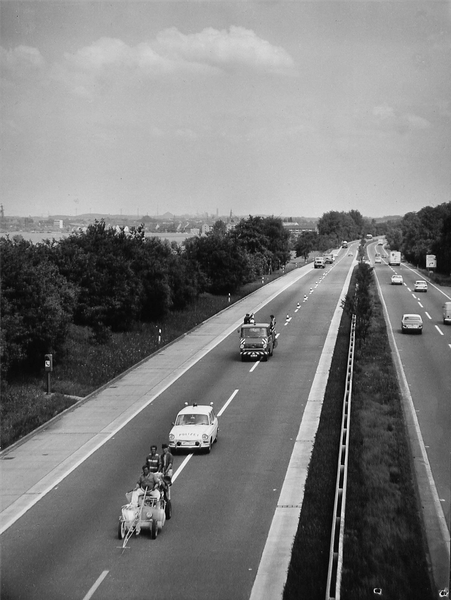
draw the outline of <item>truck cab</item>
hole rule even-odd
[[[314,260],[314,268],[325,268],[325,258],[321,256],[322,257],[316,257]]]
[[[270,323],[264,322],[250,324],[243,324],[238,331],[240,335],[240,355],[242,362],[247,358],[252,358],[267,361],[269,357],[273,355],[273,352],[276,345],[276,332]]]

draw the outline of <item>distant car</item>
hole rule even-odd
[[[327,264],[331,264],[333,263],[335,259],[333,254],[326,254],[324,255],[325,263]]]
[[[443,323],[446,324],[451,324],[451,302],[446,302],[443,306],[442,308],[443,312]]]
[[[353,252],[351,251],[352,252],[348,252],[348,256],[353,256]]]
[[[208,453],[211,451],[213,444],[217,441],[219,424],[212,405],[199,405],[195,403],[187,406],[178,413],[175,421],[169,435],[169,447],[174,454],[177,450],[203,450]]]
[[[403,283],[403,278],[401,275],[395,274],[391,277],[391,284],[394,285],[402,285]]]
[[[422,317],[418,314],[404,314],[402,318],[401,325],[401,329],[402,333],[411,332],[415,332],[421,334],[423,329],[423,324]]]
[[[381,264],[382,261],[380,256],[376,256],[378,257],[375,257],[375,264]]]
[[[419,292],[427,292],[428,288],[428,285],[426,281],[424,280],[417,280],[414,285],[414,291]]]

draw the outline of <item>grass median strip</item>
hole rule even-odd
[[[364,342],[357,342],[354,372],[346,517],[341,598],[348,600],[360,600],[373,597],[373,589],[380,588],[385,597],[401,600],[431,600],[433,595],[426,556],[426,548],[414,484],[410,452],[396,372],[392,360],[382,308],[374,284],[370,284],[369,290],[372,302],[372,314]],[[343,314],[309,471],[302,510],[283,600],[306,598],[310,600],[325,598],[338,447],[350,322],[348,315]]]

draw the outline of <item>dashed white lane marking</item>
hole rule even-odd
[[[238,392],[240,390],[236,388],[224,405],[217,414],[218,417],[222,415],[228,406],[232,401]]]
[[[256,361],[251,368],[249,372],[253,372],[257,367],[259,365],[260,361]]]
[[[432,319],[428,312],[425,312],[426,316],[431,320]]]
[[[174,482],[183,470],[193,455],[193,453],[189,453],[185,458],[181,464],[175,472],[172,478],[172,482]],[[217,412],[218,417],[221,416],[232,401],[240,389],[236,389],[225,403],[218,413]],[[255,366],[259,363],[257,362]]]
[[[443,336],[444,334],[441,330],[436,324],[435,326],[436,328],[439,333],[439,334]]]

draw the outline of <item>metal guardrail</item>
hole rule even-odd
[[[347,364],[347,369],[342,414],[339,451],[332,526],[331,539],[329,551],[329,561],[326,592],[326,600],[340,600],[341,579],[342,573],[346,496],[348,461],[350,426],[350,416],[352,389],[355,345],[356,318],[354,314],[352,318]]]

